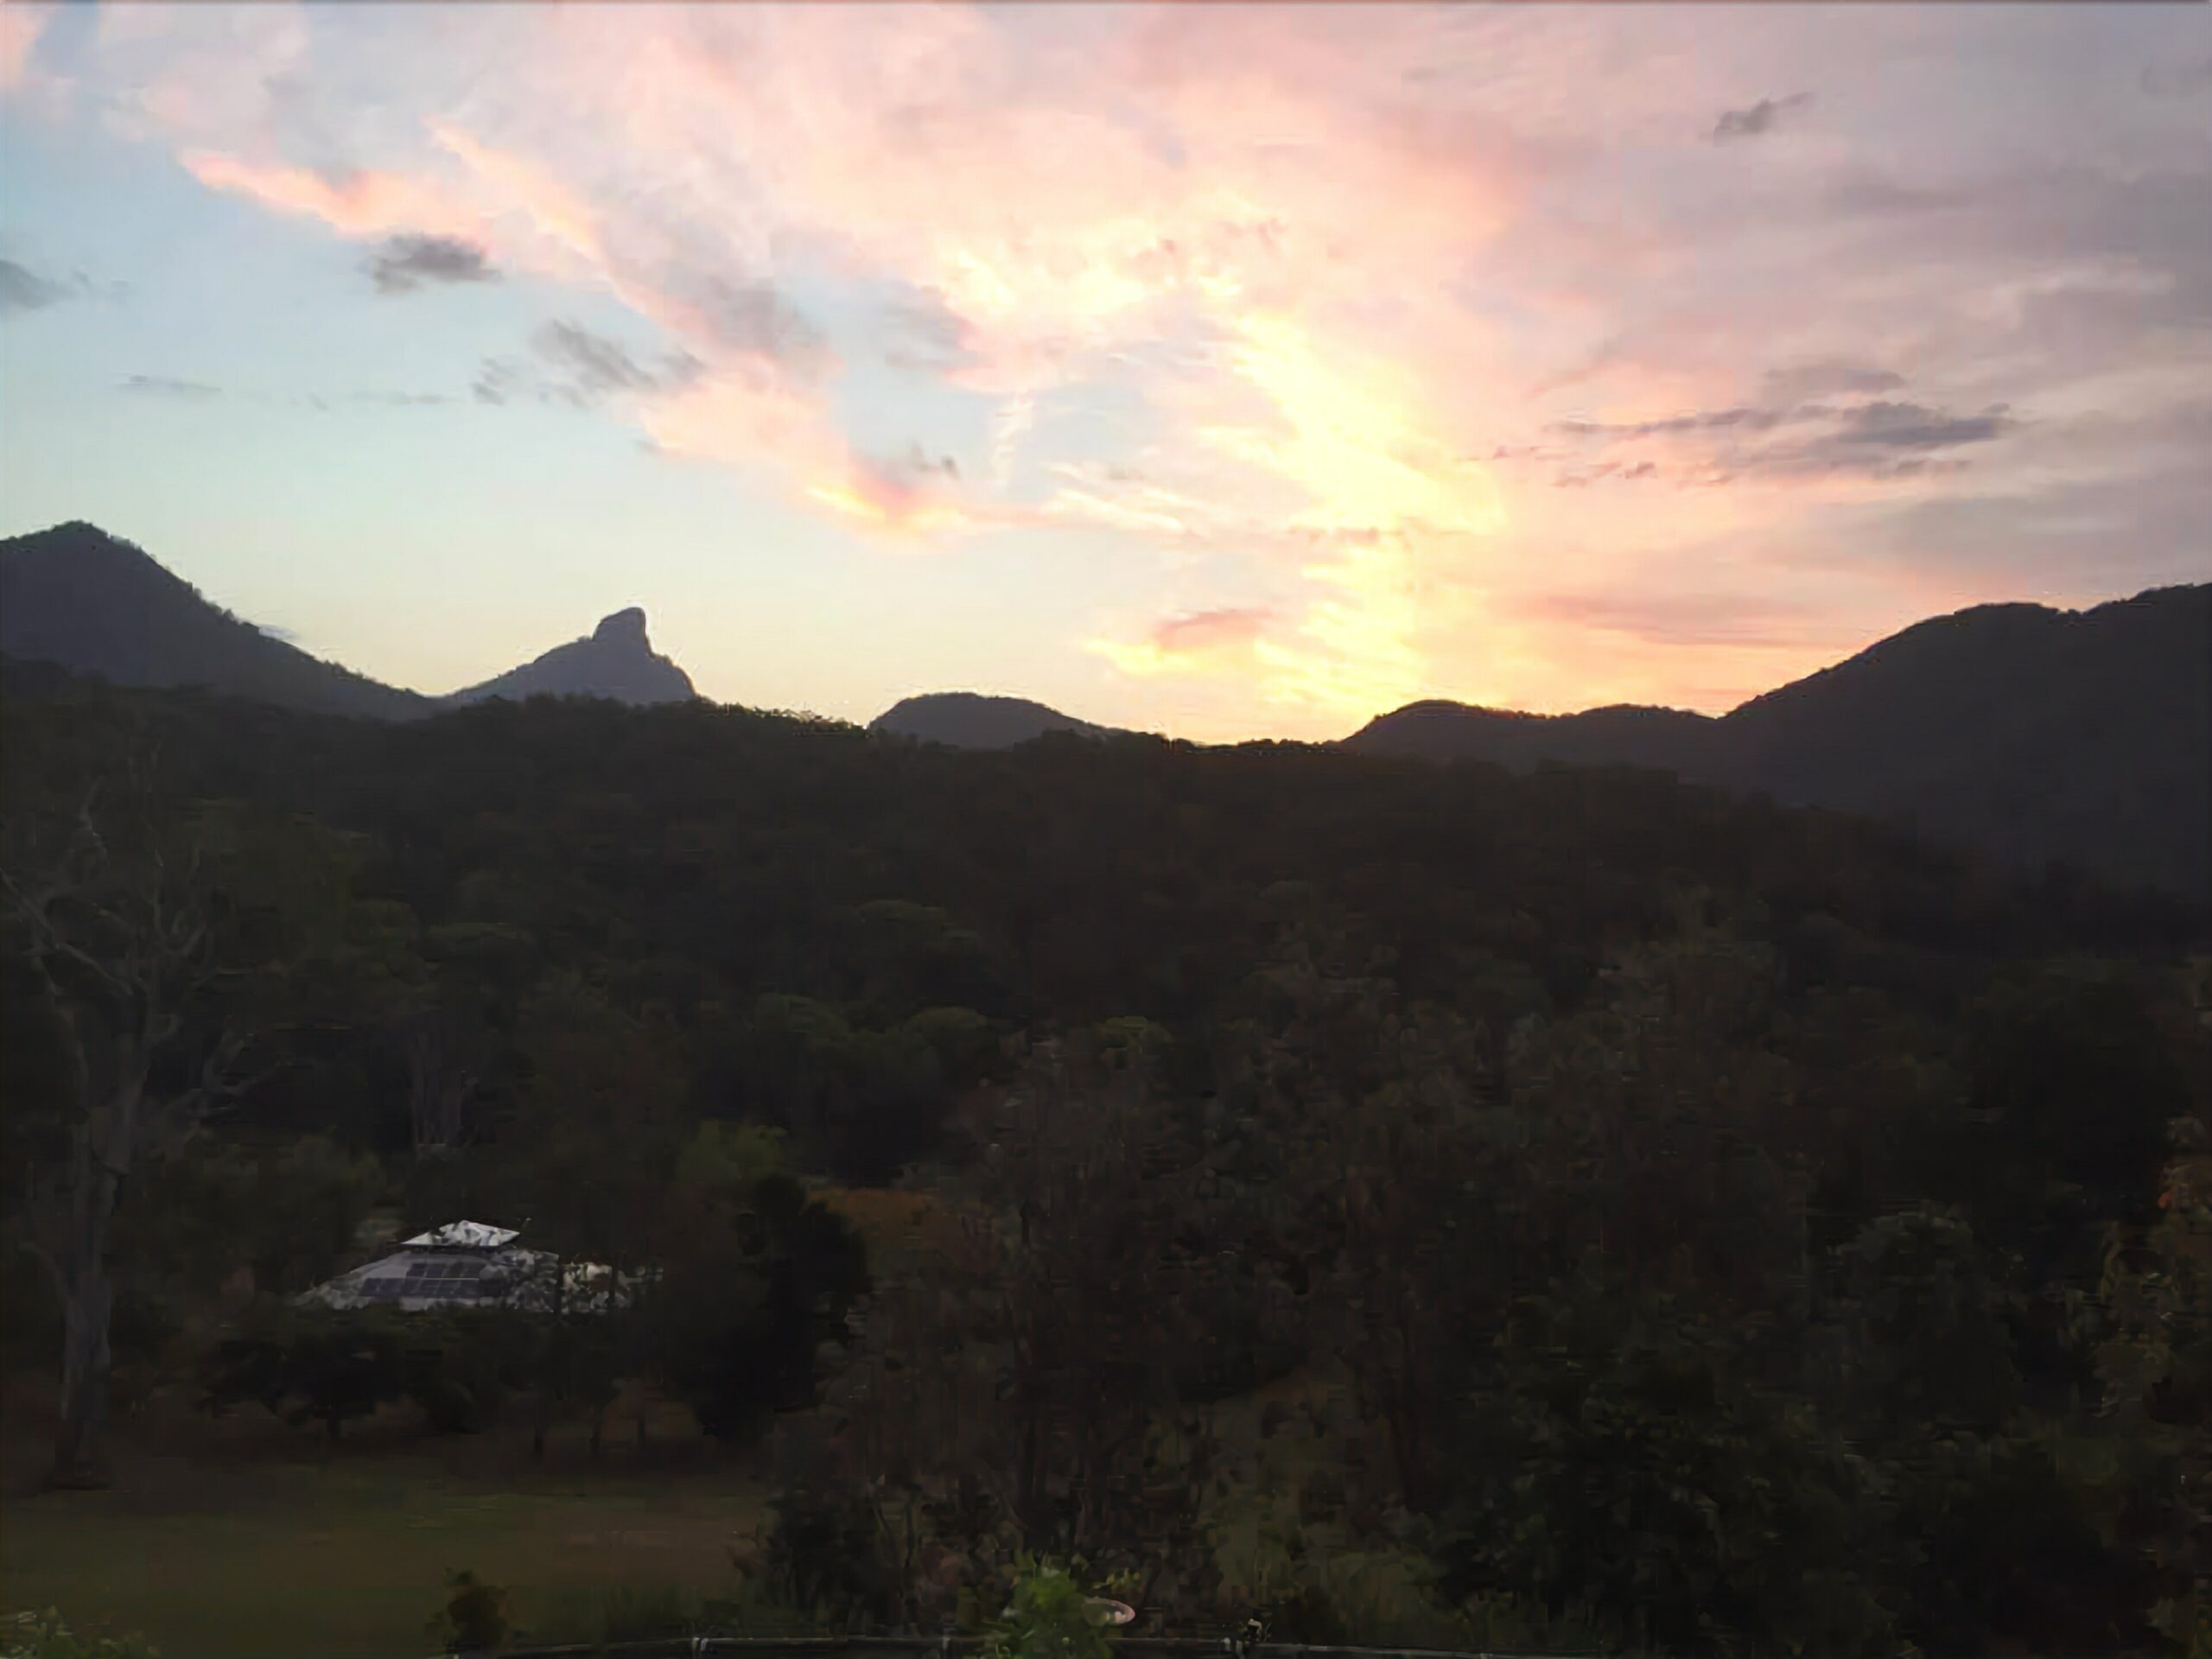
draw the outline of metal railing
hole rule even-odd
[[[831,1636],[804,1637],[696,1636],[646,1640],[505,1649],[499,1659],[826,1659],[830,1656],[849,1656],[850,1659],[973,1659],[985,1650],[988,1639],[981,1636],[910,1637]],[[1446,1649],[1318,1645],[1270,1641],[1255,1644],[1225,1635],[1220,1637],[1122,1637],[1114,1643],[1117,1659],[1601,1659],[1593,1654],[1512,1652],[1497,1649]]]

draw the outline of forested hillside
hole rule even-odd
[[[1340,745],[1363,754],[1485,761],[1522,771],[1545,765],[1644,767],[1738,791],[1872,817],[2030,869],[2063,861],[2113,884],[2157,888],[2202,906],[2212,897],[2212,585],[2160,588],[2075,613],[2033,605],[1987,605],[1915,625],[1831,667],[1751,699],[1719,719],[1670,709],[1619,707],[1551,717],[1427,700],[1379,715]],[[524,664],[437,700],[384,685],[313,657],[217,607],[136,546],[79,522],[0,541],[0,654],[137,687],[191,687],[302,710],[406,720],[456,702],[586,695],[636,705],[693,698],[685,671],[650,646],[644,612],[629,608]],[[871,721],[870,730],[963,749],[1005,749],[1055,732],[1103,737],[1130,735],[1021,698],[950,691],[905,698]]]
[[[293,708],[385,719],[413,717],[429,709],[429,700],[323,661],[216,606],[137,547],[81,521],[0,541],[0,653],[28,661],[49,662],[124,686],[202,686]]]
[[[963,748],[1001,749],[1028,741],[1052,731],[1099,736],[1122,734],[1024,698],[946,691],[904,698],[868,723],[870,730]]]
[[[1669,709],[1613,709],[1549,718],[1427,702],[1381,715],[1345,742],[1359,751],[1507,764],[1639,765],[1777,798],[1877,817],[2026,866],[2065,859],[2115,882],[2154,886],[2202,903],[2212,895],[2212,584],[2161,588],[2074,613],[2028,604],[1986,605],[1916,624],[1831,667],[1750,700],[1716,720]]]
[[[193,1140],[141,1145],[111,1242],[118,1362],[157,1380],[184,1346],[229,1357],[213,1397],[296,1406],[339,1433],[371,1385],[334,1382],[275,1296],[348,1261],[349,1221],[383,1201],[404,1225],[526,1217],[548,1249],[664,1271],[639,1318],[526,1343],[416,1386],[431,1423],[469,1427],[512,1389],[550,1414],[601,1410],[620,1377],[687,1403],[705,1434],[764,1445],[789,1487],[754,1592],[792,1617],[930,1629],[993,1602],[1021,1548],[1135,1573],[1148,1614],[1193,1630],[1264,1607],[1280,1636],[1695,1652],[2120,1651],[2204,1640],[2212,1294],[2212,1003],[2200,916],[2061,875],[2031,880],[1853,818],[1745,801],[1648,772],[1451,767],[1280,744],[1209,750],[1132,737],[963,753],[709,704],[492,703],[403,725],[342,722],[192,696],[124,695],[15,669],[0,713],[9,910],[7,1203],[24,1238],[88,1171],[69,1150],[92,1103],[66,1038],[137,1017],[102,989],[141,915],[204,915],[210,941],[143,1074],[146,1097],[189,1116],[209,1077],[249,1085]],[[6,1333],[16,1363],[52,1363],[67,1271],[13,1281]],[[263,1300],[211,1312],[242,1260]],[[99,909],[48,901],[59,871]]]

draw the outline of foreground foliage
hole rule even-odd
[[[158,1651],[137,1636],[120,1638],[82,1637],[73,1632],[55,1610],[11,1615],[0,1628],[0,1659],[159,1659]]]
[[[2189,918],[2067,883],[2022,882],[1869,827],[1620,773],[1452,772],[1267,745],[1207,754],[1160,742],[1050,740],[1005,754],[940,754],[830,727],[698,708],[488,707],[400,729],[53,688],[3,704],[9,843],[31,860],[124,754],[157,753],[154,822],[187,840],[213,822],[257,855],[204,867],[233,989],[194,1000],[147,1098],[250,1029],[267,1063],[227,1109],[146,1148],[97,1258],[113,1285],[114,1398],[181,1375],[334,1433],[401,1399],[453,1433],[519,1408],[599,1425],[625,1389],[683,1400],[706,1435],[755,1446],[784,1489],[732,1600],[754,1622],[972,1628],[1058,1583],[1025,1561],[1084,1559],[1171,1625],[1212,1629],[1265,1607],[1283,1637],[1814,1654],[1971,1653],[2027,1640],[2083,1652],[2203,1646],[2212,994]],[[281,1300],[334,1267],[372,1201],[408,1230],[464,1215],[528,1221],[533,1244],[643,1276],[634,1307],[538,1322],[307,1315]],[[78,1016],[10,934],[8,1192],[62,1191],[93,1098],[56,1022]],[[10,1351],[51,1364],[67,1312],[34,1278],[7,1301]]]

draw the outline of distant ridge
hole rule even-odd
[[[1829,668],[1757,697],[1718,719],[1681,710],[1619,706],[1553,717],[1423,701],[1382,715],[1342,742],[1353,751],[1529,768],[1541,765],[1648,767],[1784,802],[1879,817],[2025,864],[2063,860],[2112,880],[2212,900],[2212,584],[2164,588],[2075,613],[2024,603],[1983,606],[1916,624]],[[587,635],[481,683],[437,699],[382,684],[303,652],[213,604],[137,546],[83,522],[0,540],[0,655],[136,687],[195,687],[309,711],[391,720],[418,717],[462,703],[550,694],[664,703],[696,696],[683,670],[652,648],[642,609],[617,611]],[[1005,748],[1058,731],[1099,738],[1127,734],[1022,698],[954,691],[906,698],[870,723],[872,731],[965,748]]]
[[[519,701],[533,696],[594,696],[639,705],[690,700],[697,695],[689,677],[672,660],[652,651],[647,634],[647,616],[642,608],[630,607],[603,618],[592,634],[550,650],[533,660],[485,683],[449,694],[442,702],[459,704],[498,698]]]
[[[311,711],[388,719],[413,717],[429,711],[431,702],[415,693],[389,687],[311,655],[221,610],[137,546],[86,523],[75,522],[0,541],[0,653],[29,661],[50,662],[124,686],[199,687]]]
[[[389,719],[416,718],[453,703],[543,695],[591,696],[639,704],[686,699],[696,695],[683,671],[651,649],[644,611],[632,607],[608,616],[593,632],[483,683],[438,699],[386,685],[312,656],[217,607],[137,546],[80,520],[0,541],[0,656],[51,664],[127,687],[196,687],[312,712]]]
[[[1691,771],[1710,741],[1713,718],[1690,711],[1619,704],[1565,715],[1542,715],[1434,700],[1414,702],[1380,717],[1343,742],[1344,747],[1378,753],[1417,754],[1430,759],[1477,758],[1524,771],[1541,763],[1600,766],[1625,765],[1680,771]]]
[[[1079,720],[1039,702],[1021,698],[957,691],[921,695],[903,699],[869,723],[869,730],[963,748],[994,749],[1017,746],[1052,731],[1097,737],[1126,735],[1125,731]]]
[[[1480,760],[1523,770],[1541,763],[1639,766],[1803,804],[1878,817],[2022,861],[2069,861],[2113,880],[2212,898],[2212,584],[2160,588],[2076,613],[2029,604],[1987,605],[1918,623],[1835,665],[1751,700],[1717,720],[1675,710],[1611,709],[1552,718],[1515,715],[1446,702],[1417,702],[1377,718],[1344,742],[1352,749],[1443,760]]]

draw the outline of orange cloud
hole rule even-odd
[[[1502,506],[1483,466],[1460,457],[1421,415],[1411,376],[1388,365],[1358,362],[1347,350],[1325,350],[1300,324],[1287,317],[1254,315],[1239,317],[1228,360],[1235,372],[1268,399],[1288,430],[1283,434],[1228,428],[1201,435],[1232,454],[1272,469],[1307,492],[1312,503],[1294,522],[1317,530],[1367,531],[1416,529],[1443,534],[1493,532],[1503,524]]]
[[[839,480],[816,484],[806,492],[810,498],[875,530],[899,535],[918,536],[972,526],[976,520],[957,501],[949,467],[929,464],[918,454],[895,463],[861,457],[850,457]]]
[[[1756,397],[1762,372],[1861,350],[1914,370],[1913,397],[1967,412],[2016,394],[2002,379],[2034,353],[2018,336],[2037,308],[2170,305],[2179,290],[2125,250],[2042,251],[2051,213],[1998,200],[1974,234],[2013,239],[1923,261],[1871,182],[1862,205],[1823,219],[1821,194],[1853,141],[1832,129],[1747,156],[1705,143],[1714,115],[1766,86],[1794,23],[1690,43],[1664,10],[1528,8],[550,8],[524,30],[439,14],[437,62],[395,55],[356,128],[294,135],[397,168],[334,175],[232,158],[286,153],[275,75],[153,118],[194,137],[187,162],[204,181],[361,237],[403,230],[474,236],[506,264],[603,289],[680,340],[698,372],[616,404],[664,450],[741,469],[872,536],[944,539],[1006,524],[1058,526],[1128,583],[1204,566],[1205,590],[1266,592],[1269,615],[1099,625],[1090,648],[1146,698],[1237,696],[1303,728],[1429,693],[1555,707],[1685,687],[1764,683],[1808,639],[1698,639],[1543,595],[1818,586],[1796,563],[1808,524],[1949,489],[1942,474],[1725,474],[1731,437],[1656,430],[1681,410],[1721,410]],[[830,397],[871,364],[865,296],[919,295],[939,334],[897,371],[992,400],[959,411],[965,476],[858,453]],[[1876,86],[1895,46],[1872,13],[1819,35]],[[1573,421],[1655,429],[1619,455],[1552,429]],[[2011,334],[1948,388],[1923,385],[1991,330]],[[773,302],[798,284],[836,291],[782,333]],[[2098,185],[2115,221],[2132,198],[2138,157]],[[2000,177],[1970,145],[1946,153],[1943,177]],[[2172,368],[2202,369],[2179,319]],[[423,153],[395,158],[391,111]],[[733,325],[729,294],[765,296]],[[1838,599],[1866,607],[1871,577]]]
[[[1399,353],[1412,319],[1372,314],[1376,292],[1436,287],[1509,218],[1525,166],[1509,144],[1470,116],[1379,116],[1359,91],[1368,59],[1345,55],[1343,30],[1291,22],[1287,43],[1163,71],[1149,24],[1035,77],[1009,29],[988,15],[950,9],[886,18],[810,9],[665,18],[640,39],[635,19],[559,14],[551,52],[530,65],[596,132],[620,134],[620,164],[654,181],[652,219],[625,231],[620,246],[665,245],[668,225],[718,229],[751,252],[782,234],[834,249],[859,270],[890,271],[938,296],[963,327],[960,383],[1001,394],[988,474],[968,486],[856,458],[818,395],[719,360],[702,321],[648,264],[610,259],[605,219],[633,206],[582,183],[606,175],[598,156],[559,168],[525,155],[449,122],[429,123],[431,136],[467,169],[490,213],[514,213],[692,346],[708,365],[693,383],[640,402],[636,416],[662,449],[777,474],[795,494],[874,532],[926,537],[1014,522],[1094,525],[1169,547],[1212,546],[1294,560],[1310,597],[1265,627],[1173,629],[1094,648],[1131,677],[1242,675],[1281,706],[1347,712],[1419,688],[1441,588],[1465,582],[1468,541],[1500,531],[1502,499],[1452,425],[1461,417]],[[1114,372],[1116,353],[1180,325],[1217,342],[1155,391],[1155,446],[1183,454],[1172,480],[1064,475],[1034,509],[998,499],[1043,389]],[[1357,31],[1377,54],[1406,57],[1424,31],[1379,16]],[[1141,86],[1159,105],[1155,130],[1128,118],[1115,88]],[[313,199],[334,224],[368,215],[326,194]],[[1380,87],[1404,66],[1372,70]]]
[[[805,496],[873,529],[894,534],[918,536],[971,525],[974,518],[956,505],[918,499],[913,493],[885,489],[864,473],[857,473],[847,484],[821,484],[808,487]]]
[[[1217,645],[1248,643],[1257,637],[1274,615],[1268,607],[1226,607],[1182,614],[1164,620],[1154,628],[1153,640],[1166,651],[1202,650]]]
[[[462,129],[444,122],[431,122],[429,130],[441,146],[461,161],[490,193],[503,209],[520,213],[535,229],[568,251],[604,270],[607,262],[590,208],[549,172],[518,156],[484,143]]]
[[[1275,618],[1267,607],[1227,607],[1171,616],[1158,622],[1141,639],[1130,642],[1103,638],[1088,642],[1088,649],[1109,661],[1121,672],[1136,678],[1248,677],[1260,668],[1264,632]]]
[[[333,178],[310,169],[281,165],[258,165],[220,152],[189,151],[179,157],[185,168],[208,188],[243,194],[275,211],[317,218],[346,236],[369,237],[401,230],[466,236],[477,231],[482,217],[432,184],[394,173],[362,169]]]
[[[843,442],[817,403],[766,377],[738,373],[705,374],[674,391],[639,405],[639,417],[655,446],[673,454],[749,468],[768,461],[786,467],[799,481],[841,480],[847,459]]]
[[[859,527],[892,537],[912,537],[1037,519],[1033,512],[966,500],[949,472],[912,457],[892,462],[855,454],[817,389],[794,385],[749,365],[706,371],[688,385],[639,404],[636,415],[656,448],[672,455],[711,461],[753,473],[797,499],[812,502]]]
[[[1228,650],[1185,647],[1158,636],[1135,643],[1095,641],[1092,647],[1131,677],[1239,675],[1270,704],[1347,718],[1411,700],[1433,690],[1427,644],[1443,611],[1468,600],[1472,550],[1506,524],[1503,501],[1484,467],[1463,457],[1424,409],[1419,385],[1404,369],[1343,346],[1325,348],[1305,326],[1286,315],[1255,312],[1236,318],[1224,362],[1265,417],[1194,427],[1196,441],[1249,467],[1304,503],[1275,520],[1283,545],[1295,545],[1294,531],[1328,555],[1300,565],[1313,594],[1294,625],[1264,635],[1253,629]]]

